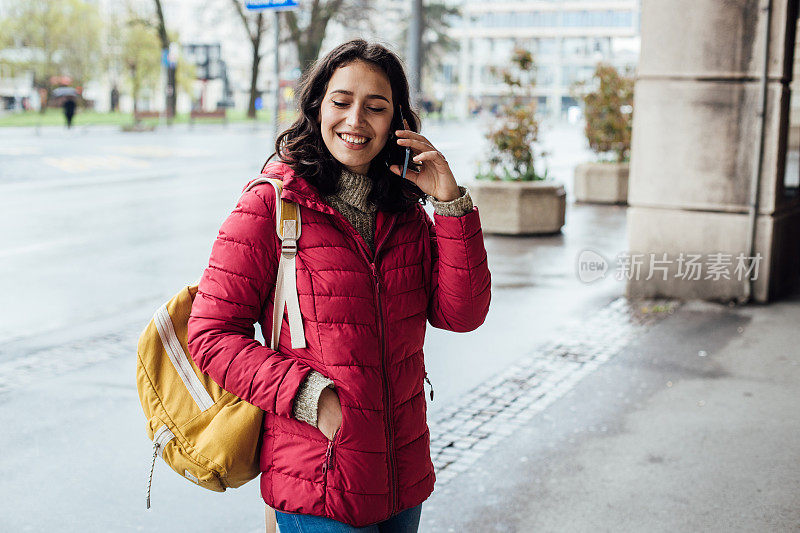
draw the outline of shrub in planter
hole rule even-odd
[[[533,234],[558,232],[563,225],[566,202],[564,189],[561,184],[548,180],[547,170],[537,171],[537,160],[543,160],[547,153],[537,149],[539,126],[535,116],[536,101],[532,94],[535,67],[532,55],[526,50],[518,49],[512,55],[511,62],[516,71],[492,69],[494,74],[500,75],[508,89],[509,96],[501,108],[497,123],[486,135],[491,144],[487,160],[480,165],[477,180],[472,186],[473,197],[482,210],[482,227],[486,233],[516,234]]]
[[[508,69],[491,69],[493,74],[500,76],[508,89],[509,95],[501,107],[499,116],[493,128],[485,136],[490,142],[490,150],[487,161],[481,164],[477,178],[487,180],[532,181],[547,179],[547,170],[540,174],[536,171],[536,157],[545,157],[546,153],[536,150],[535,146],[538,141],[539,124],[535,117],[536,101],[532,94],[535,67],[532,55],[528,50],[517,49],[512,53],[511,64],[516,67],[517,74]]]
[[[582,98],[585,105],[585,134],[591,149],[597,156],[597,161],[578,165],[575,171],[575,193],[577,201],[600,203],[627,203],[628,172],[631,144],[634,78],[627,72],[622,74],[612,65],[599,63],[591,80],[594,89],[584,93]],[[580,90],[586,87],[586,83],[577,85]]]

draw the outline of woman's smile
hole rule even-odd
[[[370,141],[369,137],[362,136],[360,135],[347,133],[337,132],[337,135],[349,149],[356,150],[360,150],[365,148],[366,144]]]
[[[361,174],[367,174],[371,162],[383,149],[389,137],[391,123],[393,116],[393,99],[391,85],[386,74],[378,68],[361,61],[355,61],[337,69],[330,78],[318,115],[321,136],[327,149],[336,160],[351,171]]]

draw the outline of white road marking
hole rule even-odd
[[[78,173],[87,171],[100,169],[107,170],[118,170],[132,168],[149,168],[152,164],[147,161],[121,156],[110,155],[106,156],[91,155],[87,156],[53,157],[46,157],[42,160],[47,164],[69,173]]]

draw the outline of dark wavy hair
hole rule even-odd
[[[360,39],[355,39],[340,45],[312,65],[300,81],[297,96],[297,105],[300,115],[294,123],[276,138],[275,151],[267,160],[277,156],[291,167],[296,175],[300,176],[316,188],[320,194],[335,194],[342,165],[332,155],[324,143],[317,119],[329,81],[337,69],[357,61],[362,61],[377,67],[387,75],[390,83],[395,114],[398,106],[402,106],[403,115],[412,131],[419,132],[419,118],[410,107],[408,83],[401,60],[386,47]],[[414,183],[395,174],[389,170],[389,164],[402,163],[402,150],[397,146],[392,135],[384,147],[371,162],[368,174],[373,184],[369,199],[383,212],[403,212],[416,203],[425,204],[425,195]],[[392,122],[392,129],[397,124],[395,115]]]

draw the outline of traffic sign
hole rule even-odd
[[[245,7],[251,11],[257,11],[270,10],[274,11],[283,10],[293,10],[298,8],[298,0],[245,0]]]

